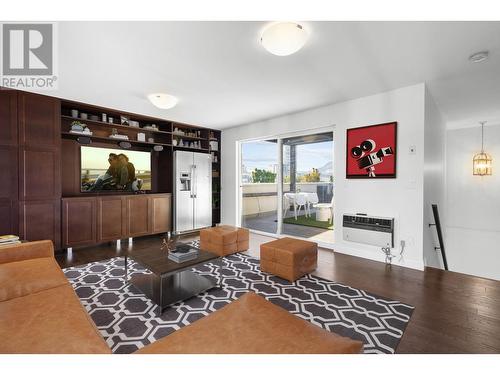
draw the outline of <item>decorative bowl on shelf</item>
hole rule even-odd
[[[141,127],[139,125],[139,122],[138,121],[130,120],[129,121],[129,126],[137,128]]]
[[[93,134],[87,126],[87,125],[82,123],[79,121],[73,121],[71,124],[71,126],[70,133],[75,134],[86,135],[90,136]]]

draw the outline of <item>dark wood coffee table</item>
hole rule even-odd
[[[216,263],[220,269],[223,264],[222,258],[215,254],[206,251],[200,250],[196,259],[191,260],[181,263],[177,263],[168,259],[167,251],[159,248],[148,248],[150,249],[136,250],[132,251],[124,256],[125,260],[125,282],[129,282],[140,290],[159,306],[159,311],[160,315],[166,307],[199,294],[215,287],[220,287],[220,279],[214,275],[213,280],[190,271],[193,267],[207,263]],[[151,272],[151,274],[133,274],[128,281],[128,258],[133,260]]]

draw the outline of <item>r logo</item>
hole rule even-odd
[[[3,24],[3,65],[3,76],[44,76],[53,74],[53,24]]]

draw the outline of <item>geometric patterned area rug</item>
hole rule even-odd
[[[220,276],[218,265],[208,264],[192,269],[198,273],[210,277],[222,277],[222,288],[215,288],[190,299],[167,308],[161,316],[157,316],[157,306],[131,284],[124,285],[124,259],[120,257],[64,269],[65,274],[104,338],[114,353],[130,353],[171,333],[205,316],[229,303],[248,291],[253,291],[294,314],[326,330],[364,342],[364,353],[394,353],[408,323],[414,308],[410,305],[380,297],[364,291],[311,275],[306,276],[292,283],[275,276],[260,272],[258,259],[242,254],[235,254],[224,258],[225,265]],[[148,273],[145,269],[129,259],[129,273]]]

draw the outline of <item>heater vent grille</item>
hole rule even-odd
[[[394,247],[394,218],[388,218],[354,214],[345,214],[343,217],[343,239],[349,241],[363,243],[378,246],[387,246]]]

